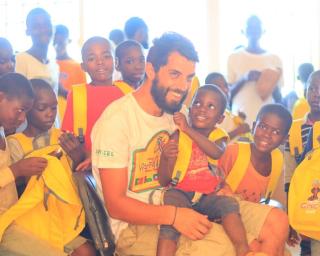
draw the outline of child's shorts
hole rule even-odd
[[[200,213],[204,215],[207,215],[209,220],[217,222],[222,218],[227,215],[233,213],[239,213],[239,205],[237,200],[231,197],[227,196],[217,195],[213,193],[206,195],[203,194],[197,202],[193,203],[192,200],[195,194],[194,192],[185,192],[179,189],[171,188],[164,193],[163,202],[166,205],[173,205],[179,207],[187,208],[191,208]],[[180,235],[180,234],[173,226],[169,225],[160,225],[160,231],[159,238],[177,241]]]

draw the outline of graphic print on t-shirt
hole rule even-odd
[[[129,190],[133,192],[142,192],[151,189],[159,187],[160,185],[158,181],[158,170],[160,159],[160,157],[163,145],[167,143],[170,135],[167,131],[160,131],[151,138],[147,144],[145,148],[139,149],[133,151],[133,164],[132,169],[129,186]]]

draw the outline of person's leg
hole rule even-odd
[[[288,218],[285,212],[277,208],[273,208],[268,215],[263,225],[258,239],[261,244],[261,251],[271,255],[278,256],[284,256],[285,245],[288,236],[289,230],[289,225]]]
[[[97,251],[96,250],[91,242],[85,238],[81,236],[79,236],[77,237],[67,244],[65,246],[64,250],[68,255],[75,256],[95,256]]]
[[[177,248],[177,242],[181,234],[175,230],[173,226],[169,225],[160,225],[160,231],[158,240],[157,251],[157,256],[174,256],[176,252]],[[163,200],[163,204],[168,205],[174,205],[172,206],[187,208],[185,207],[191,208],[191,199],[190,201],[191,193],[186,193],[180,190],[174,189],[168,189],[164,194]]]
[[[241,256],[245,255],[249,252],[249,248],[245,229],[240,217],[239,210],[239,205],[236,199],[228,196],[218,196],[214,194],[210,194],[202,197],[198,205],[199,207],[199,212],[208,215],[209,220],[220,219],[223,227],[226,233],[230,239],[235,248],[237,256]]]

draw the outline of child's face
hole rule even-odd
[[[283,120],[277,115],[272,113],[267,113],[262,115],[260,119],[254,124],[253,131],[253,135],[255,147],[261,152],[270,152],[277,147],[283,142],[287,135],[285,132],[285,124]]]
[[[14,72],[15,64],[15,57],[13,54],[13,50],[10,48],[0,48],[0,76],[10,72]]]
[[[93,83],[98,84],[112,84],[112,76],[114,68],[113,54],[111,48],[110,44],[106,43],[98,42],[96,43],[92,43],[87,49],[84,54],[83,59],[82,67],[84,71],[88,72],[90,76]]]
[[[0,125],[2,125],[3,126],[5,130],[14,130],[18,128],[24,121],[26,117],[26,113],[31,109],[33,103],[32,99],[26,96],[18,97],[9,97],[2,92],[0,92]]]
[[[199,89],[197,93],[192,105],[190,109],[190,113],[189,114],[192,127],[200,129],[207,129],[212,130],[217,123],[221,123],[225,115],[221,114],[222,108],[221,100],[220,96],[216,93],[212,91],[208,90],[203,90]]]
[[[68,37],[65,36],[61,34],[55,34],[53,41],[53,44],[56,51],[57,55],[60,55],[65,54],[67,45],[68,45],[69,41]]]
[[[44,14],[40,14],[38,15],[33,17],[33,18],[29,23],[27,27],[27,35],[30,35],[32,39],[34,45],[39,45],[45,46],[49,45],[51,39],[53,34],[52,25],[51,20],[49,16]]]
[[[311,112],[315,113],[319,113],[320,111],[320,77],[318,76],[314,76],[311,80],[308,87],[307,92],[307,100],[310,106],[311,110]]]
[[[145,71],[145,57],[141,48],[139,47],[134,46],[128,48],[123,51],[122,55],[118,60],[117,66],[117,70],[121,72],[123,80],[128,82],[137,83],[142,81],[144,77]]]
[[[56,117],[57,111],[57,100],[55,95],[53,91],[46,89],[40,89],[35,92],[35,99],[32,108],[27,115],[28,125],[30,125],[34,127],[43,132],[47,131],[52,127]]]

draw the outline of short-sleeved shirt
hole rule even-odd
[[[57,60],[57,64],[58,64],[60,68],[60,72],[59,81],[64,88],[69,91],[71,90],[72,85],[86,83],[86,76],[79,63],[71,59],[67,59],[65,60]]]
[[[113,86],[94,86],[89,84],[86,85],[87,91],[87,103],[78,103],[81,104],[87,104],[87,125],[86,132],[84,136],[85,140],[85,146],[87,151],[91,152],[91,140],[90,136],[92,128],[96,121],[104,110],[110,103],[119,98],[123,96],[123,93],[117,87]],[[67,105],[62,125],[62,130],[74,132],[73,113],[73,94],[71,90],[68,96],[67,101]]]
[[[238,187],[234,192],[241,195],[242,199],[253,202],[259,202],[261,198],[265,196],[265,195],[270,178],[270,176],[264,176],[259,173],[254,167],[250,161],[248,167],[242,167],[247,169],[244,176],[240,182]],[[238,156],[239,147],[238,144],[231,144],[227,146],[227,147],[225,152],[219,160],[218,165],[227,177],[233,167]]]
[[[159,187],[158,178],[158,170],[162,146],[169,140],[169,136],[176,128],[171,115],[165,113],[158,117],[151,115],[143,110],[131,93],[109,105],[94,126],[91,136],[93,145],[92,150],[92,159],[93,173],[97,183],[98,192],[103,200],[99,170],[99,168],[128,168],[128,173],[127,196],[146,203],[149,203],[149,196],[152,190]],[[117,238],[120,233],[120,231],[127,227],[127,223],[118,220],[112,219],[111,224],[112,229]]]

